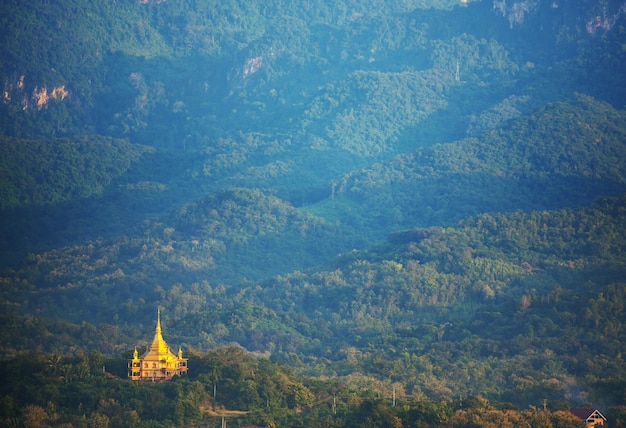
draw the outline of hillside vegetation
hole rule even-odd
[[[367,372],[366,378],[402,384],[409,394],[450,399],[460,391],[479,391],[508,401],[535,400],[546,393],[569,395],[569,381],[586,382],[607,376],[622,379],[623,310],[626,214],[623,197],[587,209],[529,213],[485,214],[465,221],[455,227],[421,229],[393,234],[387,243],[364,252],[353,252],[341,257],[326,269],[291,273],[266,282],[235,289],[205,282],[163,284],[152,291],[146,273],[128,266],[108,274],[99,270],[115,261],[95,246],[48,254],[35,258],[12,278],[5,278],[5,284],[19,284],[21,290],[6,288],[3,300],[23,313],[41,312],[58,318],[69,312],[78,319],[107,310],[103,318],[122,320],[131,329],[129,322],[155,305],[169,308],[179,338],[198,350],[234,340],[252,350],[268,351],[310,373],[333,373],[346,376]],[[65,345],[54,342],[49,351],[59,352]],[[586,366],[591,359],[605,361],[601,366]],[[11,339],[26,347],[30,339]],[[116,249],[119,254],[129,254],[130,249]],[[515,384],[518,377],[527,379],[524,384]],[[171,257],[164,248],[157,252]],[[144,253],[136,255],[148,263]],[[64,272],[52,266],[66,266]]]
[[[115,179],[128,172],[133,162],[150,149],[123,141],[102,137],[85,137],[47,141],[37,140],[24,140],[2,137],[0,174],[3,180],[2,185],[3,195],[1,209],[25,206],[40,206],[60,204],[75,199],[87,198],[93,195],[101,194]]]
[[[624,426],[626,380],[624,315],[626,260],[626,27],[622,0],[532,1],[467,0],[260,2],[255,0],[211,1],[7,1],[0,3],[0,77],[3,87],[0,108],[0,353],[3,363],[0,393],[0,426],[209,426],[228,410],[230,425],[362,427],[454,426],[581,426],[566,410],[577,405],[606,410],[611,426]],[[157,306],[163,310],[166,339],[190,354],[190,375],[162,385],[132,385],[125,378],[125,361],[135,348],[148,346]]]

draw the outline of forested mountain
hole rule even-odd
[[[306,208],[313,212],[334,211],[344,222],[361,222],[360,227],[375,231],[419,225],[448,224],[478,213],[577,206],[590,203],[600,194],[620,194],[626,183],[626,125],[624,113],[586,97],[579,96],[565,103],[549,104],[527,116],[509,121],[505,127],[486,130],[464,139],[420,149],[345,175],[333,181],[333,197]]]
[[[435,227],[398,232],[385,243],[365,251],[346,254],[325,268],[291,274],[235,290],[202,282],[155,289],[137,301],[132,298],[116,309],[113,320],[142,317],[143,305],[167,307],[173,321],[166,325],[174,340],[193,349],[209,349],[220,343],[237,341],[249,349],[270,353],[273,358],[305,374],[339,380],[346,389],[386,396],[392,388],[399,400],[453,400],[456,396],[481,395],[522,406],[543,400],[596,403],[607,407],[622,402],[624,390],[623,362],[625,285],[623,279],[625,246],[626,206],[624,197],[602,201],[591,208],[550,212],[487,214],[465,220],[455,227]],[[85,324],[75,327],[9,315],[3,330],[4,353],[27,349],[67,354],[80,343],[87,349],[103,352],[132,348],[133,325],[126,328],[102,325],[95,331]],[[21,283],[21,290],[7,288],[4,300],[21,312],[33,312],[27,306],[34,303],[40,311],[99,312],[109,302],[119,301],[121,273],[98,286],[71,284],[53,290],[28,286],[28,278],[38,277],[23,270],[21,280],[6,278],[5,283]],[[134,283],[124,290],[130,294],[139,292]],[[225,403],[236,406],[235,398]]]
[[[0,394],[0,424],[28,425],[28,420],[71,426],[196,426],[218,405],[251,412],[233,423],[287,426],[465,426],[517,425],[578,426],[563,410],[582,405],[609,407],[612,426],[623,424],[626,402],[624,331],[626,212],[626,4],[621,0],[546,1],[452,0],[295,2],[146,0],[125,2],[10,0],[0,3],[0,81],[0,261],[3,375],[24,379],[24,388],[5,387]],[[135,347],[147,345],[157,306],[162,308],[168,338],[192,353],[199,370],[173,386],[153,387],[160,397],[174,397],[170,413],[146,411],[150,387],[127,389],[123,361]],[[520,410],[546,399],[551,413]],[[223,402],[210,395],[214,382],[224,389]],[[405,404],[402,409],[389,406],[390,391]],[[96,372],[103,360],[110,368],[108,378]],[[38,384],[53,385],[35,395]]]

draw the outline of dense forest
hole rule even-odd
[[[140,0],[122,2],[11,0],[0,3],[0,79],[3,85],[0,106],[0,348],[0,426],[127,427],[218,426],[224,416],[229,426],[426,427],[507,426],[580,427],[570,407],[599,408],[611,427],[626,426],[626,107],[626,5],[620,0],[547,1],[449,0],[296,2]],[[126,379],[126,358],[148,346],[157,307],[162,309],[165,338],[189,356],[189,373],[165,383],[136,383]]]

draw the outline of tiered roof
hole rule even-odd
[[[147,352],[141,356],[141,360],[152,361],[175,360],[178,358],[171,351],[169,346],[163,338],[162,333],[160,319],[160,309],[158,309],[156,329],[154,339]]]

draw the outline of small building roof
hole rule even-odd
[[[606,421],[606,419],[597,409],[587,408],[572,408],[571,407],[570,412],[582,420],[586,420],[585,421],[595,414],[595,415],[599,416],[604,420]]]

